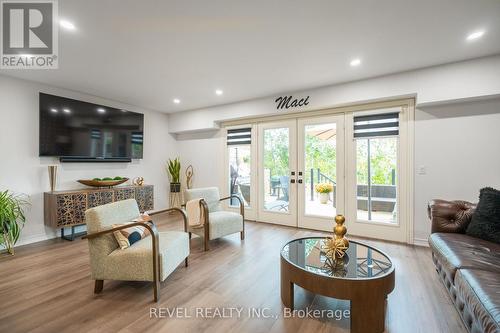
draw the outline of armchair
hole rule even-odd
[[[189,238],[193,233],[203,238],[204,242],[204,250],[208,252],[209,246],[209,241],[215,239],[239,232],[241,240],[244,240],[245,235],[244,230],[244,205],[240,197],[236,195],[220,198],[218,188],[214,187],[207,188],[187,189],[185,192],[185,200],[201,199],[200,204],[204,212],[205,221],[202,227],[188,227]],[[233,198],[239,201],[239,206],[240,210],[239,214],[234,212],[224,211],[221,206],[220,202]]]
[[[148,213],[152,216],[167,212],[177,212],[182,215],[184,223],[184,232],[174,231],[159,232],[151,219],[127,223],[141,216],[135,199],[129,199],[100,206],[87,210],[85,214],[88,234],[82,238],[88,239],[91,269],[91,276],[95,281],[94,293],[100,293],[103,288],[103,280],[148,281],[153,282],[154,298],[155,303],[160,299],[160,281],[164,281],[177,267],[183,261],[188,267],[189,241],[187,232],[187,217],[182,209],[174,208]],[[151,235],[135,243],[128,248],[121,250],[112,232],[133,226],[141,226],[149,230]],[[114,224],[124,224],[117,227],[110,227]]]

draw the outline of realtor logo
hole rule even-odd
[[[0,68],[5,69],[54,69],[58,67],[58,58],[57,54],[58,50],[57,0],[32,0],[28,2],[8,0],[0,0],[2,24],[1,25],[1,55]]]

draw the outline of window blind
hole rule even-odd
[[[133,132],[131,136],[131,142],[134,144],[143,144],[143,133],[141,132]]]
[[[251,144],[251,128],[240,128],[238,129],[229,129],[227,132],[227,145],[244,145]]]
[[[358,116],[354,116],[354,138],[376,137],[385,136],[397,136],[399,133],[399,113],[395,112],[394,113],[378,114],[374,115]]]

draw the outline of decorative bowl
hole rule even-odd
[[[130,179],[128,178],[123,178],[119,180],[78,180],[78,182],[84,185],[85,185],[93,187],[111,187],[119,185],[128,181]]]

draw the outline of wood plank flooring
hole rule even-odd
[[[192,238],[189,268],[180,267],[162,284],[160,302],[154,304],[151,283],[105,281],[103,294],[93,295],[93,282],[90,278],[87,242],[82,240],[71,242],[56,239],[19,247],[15,257],[0,257],[0,332],[274,332],[349,332],[349,318],[283,318],[279,287],[279,255],[281,247],[290,239],[312,235],[325,235],[325,233],[253,222],[246,222],[246,240],[241,243],[238,234],[211,242],[211,250],[203,253],[200,239]],[[386,332],[465,332],[459,317],[434,270],[429,249],[379,241],[364,240],[389,254],[396,267],[396,288],[388,297],[386,320]],[[326,309],[349,310],[349,302],[314,295],[296,286],[295,297],[296,309]],[[241,315],[230,318],[196,318],[196,308],[243,308]],[[185,309],[192,318],[150,318],[151,308]],[[177,219],[167,217],[161,221],[159,230],[182,229]],[[248,315],[252,308],[263,309],[266,318]]]

